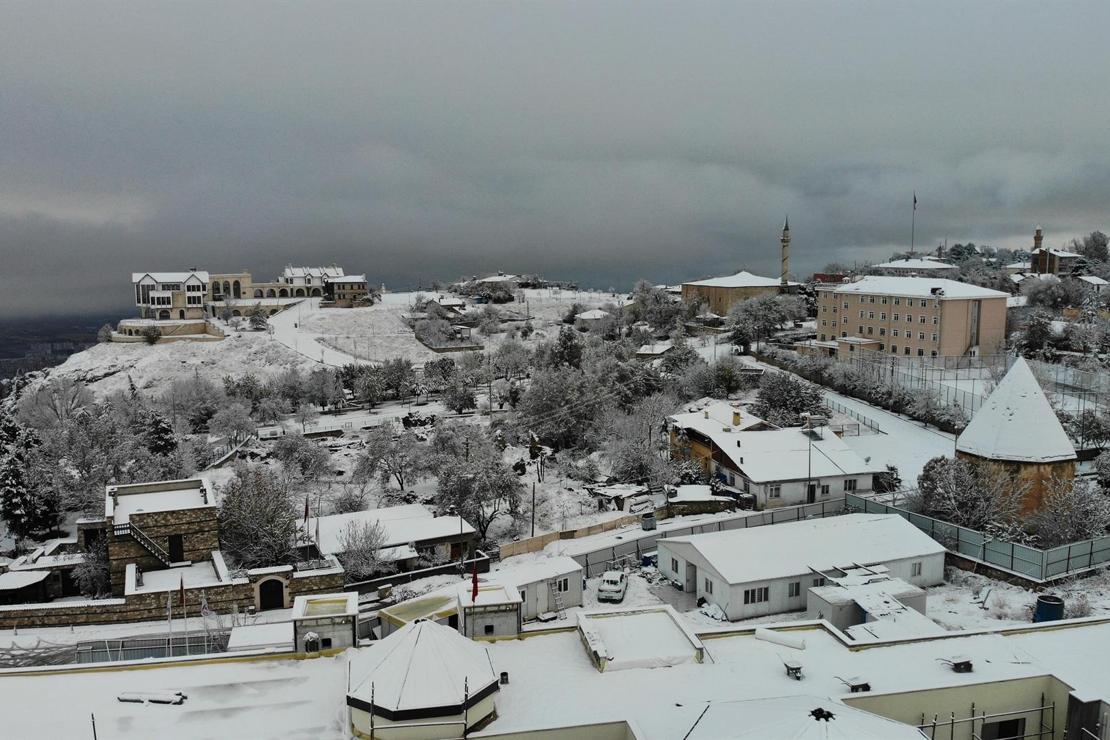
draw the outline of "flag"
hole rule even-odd
[[[916,193],[914,190],[913,195],[913,210],[916,211],[917,203]]]
[[[183,574],[180,577],[180,592],[181,606],[184,607],[185,605],[185,589],[183,579]]]
[[[476,603],[477,596],[479,591],[479,582],[478,577],[477,562],[475,561],[473,565],[472,576],[472,603]]]
[[[308,495],[306,495],[304,511],[304,521],[305,529],[307,530],[309,518],[309,499]]]
[[[172,621],[172,590],[167,590],[167,619]]]

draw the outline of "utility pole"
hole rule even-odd
[[[533,482],[532,487],[532,495],[531,518],[531,536],[535,538],[535,504],[536,484],[537,483]]]

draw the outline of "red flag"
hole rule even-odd
[[[185,605],[185,589],[183,579],[183,573],[180,578],[180,592],[181,606],[184,607]]]
[[[477,596],[479,591],[479,586],[477,565],[476,561],[473,565],[472,576],[472,603],[476,603]]]

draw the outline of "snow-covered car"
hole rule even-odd
[[[598,588],[597,597],[598,601],[622,602],[625,596],[627,589],[627,578],[624,573],[615,571],[607,571],[602,574]]]

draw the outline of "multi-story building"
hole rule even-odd
[[[1033,273],[1038,274],[1066,275],[1073,273],[1081,268],[1083,258],[1080,254],[1060,249],[1043,247],[1043,231],[1039,225],[1035,230],[1029,270]]]
[[[324,288],[324,295],[332,307],[351,307],[367,298],[368,294],[368,283],[365,275],[345,275],[327,278]]]
[[[784,225],[780,239],[781,261],[781,273],[779,278],[762,277],[747,271],[741,271],[733,275],[681,283],[681,298],[687,302],[699,298],[703,300],[710,311],[722,316],[727,314],[733,305],[756,297],[790,292],[797,289],[798,284],[789,281],[789,253],[791,238],[788,221]]]
[[[132,279],[136,305],[142,318],[166,321],[173,320],[196,320],[204,318],[206,298],[210,280],[209,273],[205,271],[192,270],[184,272],[166,272],[132,273]]]
[[[996,353],[1004,346],[1007,302],[1007,293],[941,278],[878,276],[867,276],[853,282],[818,286],[817,341],[838,341],[840,357],[861,347],[905,356],[941,356]]]
[[[282,274],[277,281],[294,288],[293,295],[322,296],[324,285],[331,279],[339,278],[344,276],[344,269],[334,265],[326,267],[296,267],[291,265],[285,267]]]

